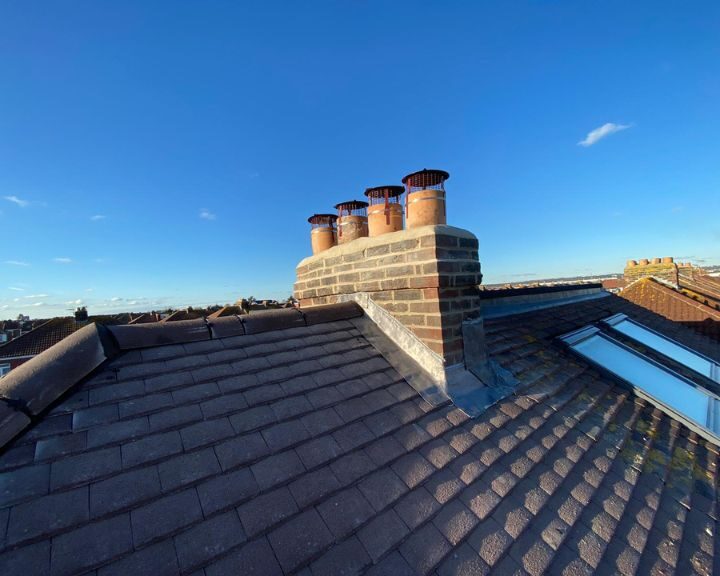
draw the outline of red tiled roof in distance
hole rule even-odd
[[[651,278],[643,278],[630,285],[620,293],[621,297],[671,320],[692,328],[698,332],[714,339],[720,340],[720,311],[695,300],[686,295],[681,291],[676,290]]]

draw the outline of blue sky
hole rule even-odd
[[[620,271],[626,259],[669,255],[720,264],[720,3],[682,2],[319,2],[121,1],[28,2],[5,0],[0,6],[0,318],[24,313],[40,317],[62,314],[82,301],[92,313],[231,302],[242,296],[284,298],[291,294],[295,264],[310,252],[308,216],[360,195],[367,186],[399,182],[405,174],[427,166],[448,170],[448,222],[476,233],[486,282]]]

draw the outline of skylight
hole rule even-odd
[[[681,344],[658,333],[632,320],[623,314],[618,314],[603,321],[615,330],[638,342],[707,377],[720,384],[720,366],[710,359]]]
[[[577,353],[632,385],[639,396],[645,397],[660,408],[681,419],[715,435],[720,434],[720,399],[708,391],[698,386],[688,379],[628,347],[592,325],[560,338]]]

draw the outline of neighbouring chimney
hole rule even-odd
[[[647,259],[642,259],[637,262],[634,260],[628,260],[624,272],[624,279],[629,282],[633,282],[642,278],[650,277],[662,280],[674,284],[678,284],[678,266],[672,257],[665,257],[663,258],[653,258],[651,262]]]
[[[75,310],[74,315],[75,320],[76,322],[87,321],[88,319],[88,313],[86,307],[82,306],[84,307],[79,307]]]
[[[444,183],[449,177],[449,173],[441,170],[434,170],[424,169],[406,176],[401,180],[406,187],[406,221],[408,229],[429,225],[446,225],[446,203]]]
[[[338,244],[344,244],[362,237],[368,237],[368,232],[367,203],[363,201],[352,200],[340,203],[334,206],[338,211],[337,227],[338,231]]]
[[[370,237],[378,236],[386,233],[395,232],[403,229],[403,208],[400,202],[400,198],[404,192],[404,186],[380,186],[366,189],[365,194],[369,201],[368,216],[368,228]]]
[[[332,214],[316,214],[307,219],[311,226],[311,244],[313,254],[317,254],[334,246],[337,244],[337,233],[335,225],[338,216]]]

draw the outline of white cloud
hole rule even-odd
[[[584,140],[578,141],[578,145],[585,147],[590,147],[602,139],[610,135],[627,129],[631,127],[631,125],[627,125],[611,123],[607,123],[588,133]]]
[[[18,291],[25,291],[25,289],[23,288],[13,286],[9,286],[8,288],[9,290]]]
[[[116,302],[121,301],[124,299],[120,297],[112,297],[111,300],[111,302]]]
[[[216,219],[216,215],[208,210],[209,209],[201,209],[199,216],[201,219],[210,220],[214,220]]]
[[[8,201],[13,203],[22,208],[27,207],[30,203],[29,201],[21,199],[14,195],[9,195],[11,196],[4,196],[3,198]]]
[[[72,263],[72,259],[67,257],[57,257],[53,259],[54,262],[63,264],[67,264]]]
[[[31,305],[35,307],[43,306],[46,303],[42,302],[37,302]]]
[[[90,220],[93,221],[98,221],[103,220],[107,217],[104,215],[97,214],[90,217]]]
[[[4,261],[4,263],[10,265],[26,267],[30,266],[30,264],[22,261],[12,260],[6,260],[8,261]]]
[[[30,299],[45,298],[49,295],[48,294],[43,294],[35,294],[24,296],[22,297],[25,299]]]
[[[83,302],[83,300],[79,299],[75,300],[67,301],[64,303],[67,305],[81,305]]]

